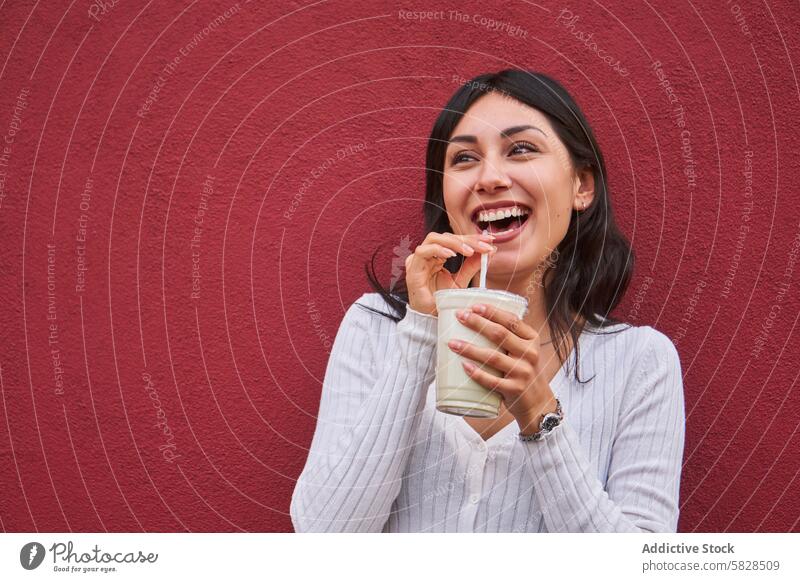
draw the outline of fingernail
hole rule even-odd
[[[486,310],[486,309],[485,305],[481,304],[477,304],[473,306],[472,307],[473,311],[479,314],[483,314]]]
[[[495,237],[495,235],[486,233],[488,234],[481,234],[480,237],[489,240],[493,240]]]
[[[470,255],[474,253],[474,249],[470,246],[465,243],[461,245],[463,246],[462,247],[465,253],[465,254]]]
[[[445,252],[446,256],[451,257],[451,258],[457,255],[457,253],[451,249],[445,249]]]
[[[478,246],[483,249],[488,251],[492,249],[494,247],[493,246],[485,242],[482,242],[482,241],[478,243]]]
[[[455,340],[451,340],[448,344],[450,347],[456,350],[460,350],[461,349],[463,345],[461,341]]]
[[[474,371],[475,367],[475,365],[470,362],[466,362],[466,361],[462,363],[462,364],[467,371],[470,372]]]
[[[468,316],[469,314],[465,311],[459,310],[456,312],[456,316],[459,320],[464,321],[468,320]]]

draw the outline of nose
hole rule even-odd
[[[511,188],[511,180],[505,170],[501,161],[487,157],[481,163],[481,170],[475,185],[475,191],[479,193],[486,193],[491,194],[498,190],[505,190]]]

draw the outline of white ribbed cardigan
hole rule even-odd
[[[580,380],[593,380],[580,385],[573,376],[574,352],[550,383],[551,388],[562,404],[566,420],[545,438],[535,442],[520,442],[515,420],[485,442],[462,418],[435,411],[436,317],[409,310],[399,323],[359,307],[359,303],[387,312],[391,310],[378,293],[368,293],[348,309],[336,337],[324,379],[318,420],[306,464],[292,494],[290,514],[296,532],[676,532],[679,510],[679,490],[685,431],[685,411],[681,368],[678,353],[668,337],[651,327],[613,326],[595,334],[584,330],[579,339]]]

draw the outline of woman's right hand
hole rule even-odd
[[[437,312],[433,292],[443,289],[458,288],[467,288],[469,282],[480,270],[482,254],[488,253],[492,255],[497,249],[489,243],[495,239],[493,235],[476,234],[470,235],[456,235],[452,233],[441,233],[431,232],[405,261],[406,273],[406,285],[409,297],[409,306],[415,311],[436,316]],[[444,268],[445,261],[459,253],[466,257],[459,271],[454,275]]]

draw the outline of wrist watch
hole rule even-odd
[[[549,433],[563,421],[564,417],[560,401],[556,397],[556,411],[546,414],[540,423],[538,432],[528,435],[524,435],[521,431],[518,438],[522,441],[537,441],[541,439]]]

